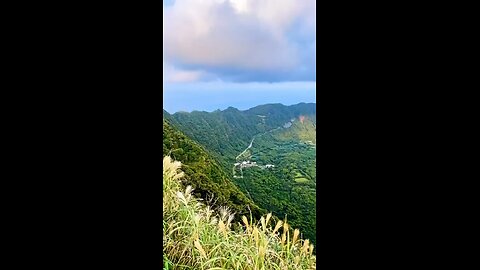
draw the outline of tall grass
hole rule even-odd
[[[272,218],[271,212],[257,222],[242,215],[242,223],[232,224],[234,216],[225,206],[214,211],[207,205],[201,203],[201,199],[192,196],[192,189],[189,185],[183,190],[181,182],[183,172],[179,171],[181,163],[166,156],[163,161],[163,253],[169,263],[164,263],[164,269],[190,269],[207,270],[223,269],[250,270],[277,269],[281,270],[290,269],[316,269],[316,257],[312,254],[314,246],[309,241],[300,238],[300,233],[298,229],[292,231],[286,220],[271,224]]]

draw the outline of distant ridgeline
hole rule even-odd
[[[206,190],[212,185],[214,192],[222,196],[225,202],[229,201],[239,209],[244,201],[259,213],[264,213],[264,209],[283,219],[286,214],[292,226],[300,229],[306,238],[316,244],[315,228],[316,224],[316,103],[301,103],[296,105],[268,104],[259,106],[243,111],[230,107],[223,111],[205,112],[178,112],[172,115],[164,111],[164,118],[179,129],[173,132],[172,127],[164,122],[170,133],[179,134],[174,138],[170,135],[166,145],[164,132],[164,156],[172,149],[178,149],[171,155],[189,166],[197,166],[190,177]],[[228,197],[221,193],[227,188],[231,190]],[[204,178],[207,184],[201,183]],[[208,174],[202,170],[207,168]]]
[[[229,178],[222,168],[207,152],[204,148],[186,136],[164,119],[163,122],[163,156],[169,155],[174,159],[182,162],[182,170],[185,174],[185,186],[190,185],[195,189],[194,193],[198,198],[209,199],[213,197],[216,206],[228,206],[232,211],[237,213],[235,219],[239,221],[241,215],[250,216],[249,207],[253,215],[256,219],[267,212],[261,209],[248,198],[239,189]]]
[[[242,150],[247,146],[254,135],[280,127],[287,123],[292,119],[297,119],[302,116],[306,116],[311,119],[316,117],[316,103],[301,103],[296,105],[287,106],[280,104],[269,104],[257,106],[248,110],[243,111],[230,107],[223,111],[205,112],[194,111],[190,113],[180,112],[173,114],[164,111],[164,117],[169,120],[188,136],[205,146],[209,150],[213,151],[213,154],[222,158],[228,160],[228,164],[234,161],[237,152]]]

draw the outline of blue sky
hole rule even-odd
[[[290,105],[297,104],[301,102],[315,102],[315,82],[289,82],[266,84],[268,83],[234,83],[212,82],[206,82],[202,83],[171,84],[164,93],[163,107],[167,112],[172,113],[180,111],[185,111],[190,112],[194,110],[211,112],[217,109],[223,110],[231,106],[241,110],[245,110],[253,107],[259,105],[271,103],[281,103],[285,105]]]
[[[175,1],[173,0],[163,0],[163,2],[164,6],[168,6],[172,5]]]
[[[200,110],[212,111],[216,109],[224,109],[230,106],[240,109],[247,109],[261,104],[272,103],[295,104],[301,102],[315,102],[316,72],[315,54],[316,56],[315,0],[164,0],[163,20],[164,56],[163,92],[164,96],[164,109],[170,112]]]

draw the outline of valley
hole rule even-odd
[[[232,181],[244,193],[246,197],[263,210],[271,212],[280,219],[287,217],[292,226],[301,230],[304,236],[316,244],[316,128],[315,103],[287,106],[276,104],[263,105],[244,111],[240,111],[231,107],[223,111],[182,113],[177,113],[167,116],[174,125],[205,148],[219,163],[230,176]]]

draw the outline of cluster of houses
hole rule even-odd
[[[264,166],[257,165],[257,163],[255,162],[247,161],[243,161],[240,163],[235,163],[234,166],[240,166],[242,168],[246,168],[255,166],[267,168],[272,168],[275,166],[271,164],[268,164]]]
[[[240,166],[242,168],[250,167],[255,166],[257,166],[256,162],[246,161],[242,161],[244,162],[238,163],[233,164],[236,166]]]

